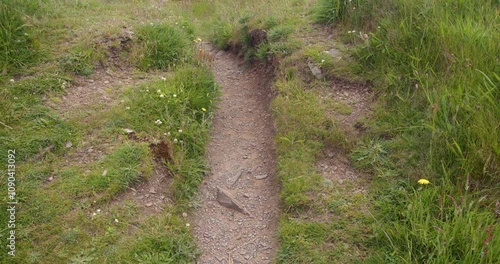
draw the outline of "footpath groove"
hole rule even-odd
[[[201,254],[198,263],[208,264],[217,263],[272,263],[277,249],[278,200],[279,194],[278,181],[275,177],[276,164],[274,142],[274,126],[269,104],[272,98],[270,88],[271,78],[264,68],[244,66],[240,60],[232,54],[220,52],[215,56],[213,71],[223,93],[213,123],[211,142],[208,147],[207,156],[211,169],[200,188],[200,207],[196,209],[192,217],[193,229]],[[232,198],[236,205],[230,206]],[[240,211],[236,206],[242,207]]]

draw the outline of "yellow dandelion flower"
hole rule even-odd
[[[205,108],[201,108],[202,111],[205,112],[206,112],[206,109]]]
[[[419,182],[417,183],[424,185],[430,184],[430,181],[426,179],[421,179],[417,181]]]

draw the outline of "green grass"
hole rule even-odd
[[[7,66],[6,75],[1,77],[0,90],[0,151],[6,154],[8,149],[17,149],[17,196],[19,200],[16,225],[17,253],[15,258],[8,257],[5,250],[0,253],[0,263],[193,263],[199,254],[185,219],[179,215],[190,210],[197,188],[206,172],[205,149],[209,134],[210,123],[218,96],[218,90],[211,72],[203,63],[193,60],[192,52],[196,47],[193,29],[178,2],[155,8],[155,2],[121,1],[104,2],[98,1],[9,1],[9,12],[5,12],[5,3],[0,4],[2,29],[5,23],[19,23],[9,28],[1,34],[20,34],[27,39],[14,49],[10,38],[1,43],[10,57],[2,58],[1,71]],[[45,105],[48,100],[52,105],[62,101],[68,88],[94,78],[94,71],[101,70],[111,75],[133,65],[139,69],[129,71],[132,78],[149,78],[139,85],[128,87],[113,86],[106,89],[107,95],[118,101],[103,105],[88,104],[83,114],[62,115]],[[131,199],[119,201],[129,190],[153,176],[156,166],[166,166],[173,181],[163,195],[174,202],[165,204],[163,212],[145,215],[137,201]],[[168,143],[170,158],[157,163],[149,145],[161,141]],[[34,50],[39,45],[41,51],[40,61],[16,52]],[[128,139],[124,128],[135,130],[138,140]],[[1,229],[0,238],[5,239],[8,229]],[[8,215],[1,212],[0,220],[6,223]],[[7,213],[3,196],[0,209]],[[11,5],[16,5],[16,12],[11,12]],[[1,163],[5,164],[6,155],[2,155]],[[6,175],[5,170],[1,168],[1,175]]]
[[[359,72],[371,78],[381,95],[370,125],[371,131],[352,152],[352,159],[358,166],[372,172],[381,183],[374,186],[373,191],[377,201],[376,216],[379,220],[375,230],[378,251],[370,261],[392,263],[497,263],[499,259],[495,244],[498,244],[497,214],[491,213],[498,198],[498,181],[500,160],[498,133],[495,133],[500,122],[500,109],[498,103],[499,63],[493,54],[499,54],[498,1],[479,2],[473,1],[388,1],[383,4],[369,1],[320,1],[314,12],[319,23],[331,23],[340,28],[347,42],[359,44],[356,55],[361,67]],[[417,188],[414,184],[420,178],[429,179],[433,185]],[[331,13],[333,5],[347,7]],[[367,33],[367,41],[360,37]]]
[[[169,165],[176,176],[174,183],[175,196],[180,204],[189,200],[197,192],[197,188],[203,177],[206,167],[204,160],[205,149],[208,141],[210,121],[218,95],[218,89],[211,72],[206,68],[202,68],[195,66],[185,66],[177,69],[173,75],[169,75],[165,79],[145,84],[131,90],[127,94],[127,98],[122,105],[122,109],[129,107],[123,116],[115,117],[115,124],[126,123],[128,127],[138,132],[147,132],[168,142],[172,145],[175,153],[179,153],[174,161]]]
[[[85,47],[77,47],[73,48],[69,51],[69,55],[61,59],[61,68],[66,71],[74,74],[86,76],[90,76],[94,72],[95,68],[95,63],[99,60],[103,61],[103,54],[99,54],[99,52],[93,48],[85,48],[89,46],[85,44]]]
[[[29,25],[26,21],[24,15],[21,10],[26,4],[21,3],[21,1],[10,0],[0,3],[0,76],[8,73],[10,74],[18,72],[18,68],[32,63],[36,57],[36,43]]]
[[[75,124],[61,119],[58,114],[43,105],[40,97],[52,94],[59,94],[64,91],[71,79],[63,75],[49,74],[43,74],[20,81],[6,84],[2,89],[1,106],[2,117],[0,130],[2,141],[0,145],[0,149],[4,154],[9,149],[15,148],[18,152],[18,160],[25,160],[39,154],[40,150],[52,146],[53,151],[57,153],[64,152],[66,142],[71,141],[78,137],[78,133]],[[5,162],[5,156],[0,159]]]
[[[183,62],[188,58],[188,52],[192,51],[189,49],[190,43],[189,35],[181,29],[172,26],[168,24],[156,24],[152,23],[149,25],[139,27],[137,33],[140,44],[139,57],[137,60],[138,67],[143,70],[154,69],[167,69]]]
[[[233,50],[249,61],[256,60],[272,64],[276,68],[275,97],[272,104],[277,130],[276,141],[282,212],[278,233],[280,243],[276,262],[282,263],[499,263],[498,192],[500,150],[497,129],[500,122],[498,60],[493,54],[499,54],[498,1],[414,1],[392,0],[383,2],[370,0],[268,1],[237,2],[224,0],[213,1],[171,2],[158,5],[157,1],[27,1],[7,0],[0,3],[0,153],[15,148],[18,153],[18,256],[13,262],[1,252],[0,263],[193,263],[199,253],[181,212],[188,212],[207,167],[204,158],[210,123],[218,93],[213,76],[204,63],[194,60],[193,51],[199,47],[192,41],[200,37],[210,40],[219,48]],[[84,123],[77,117],[65,119],[45,105],[46,98],[57,100],[76,79],[91,78],[95,71],[109,66],[108,55],[116,55],[120,63],[111,67],[114,71],[125,65],[139,68],[131,75],[151,78],[116,95],[120,101],[88,113]],[[360,140],[350,136],[328,112],[332,110],[347,116],[353,109],[324,96],[331,80],[339,78],[370,79],[379,97],[372,118],[364,123],[368,130]],[[129,189],[152,176],[156,165],[148,144],[162,142],[168,144],[171,158],[163,161],[173,179],[167,194],[173,201],[160,214],[144,216],[134,201],[111,202]],[[348,154],[357,168],[373,175],[373,180],[346,180],[341,184],[323,177],[316,164],[332,150]],[[313,22],[335,28],[334,37],[356,47],[354,55],[359,65],[352,67],[348,49],[326,38]],[[88,145],[102,145],[105,151],[86,165],[67,158],[88,153]],[[326,78],[310,82],[307,60],[313,61],[325,74]],[[346,53],[340,62],[323,52],[334,47]],[[139,140],[126,139],[125,128],[134,130]],[[416,181],[421,178],[429,179],[432,184],[418,186]],[[8,215],[1,213],[0,221],[5,222]],[[0,211],[7,212],[3,202]],[[126,45],[121,41],[131,36]]]

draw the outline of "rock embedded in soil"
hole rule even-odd
[[[217,187],[217,199],[218,203],[225,207],[235,210],[244,214],[248,214],[243,207],[230,192],[230,191],[224,189],[220,187]]]
[[[264,179],[268,177],[268,174],[259,174],[261,175],[256,175],[255,178],[259,180],[260,180]]]
[[[318,68],[320,67],[318,67],[313,63],[312,62],[308,62],[308,65],[313,75],[318,79],[322,79],[323,77],[323,75],[321,69]]]

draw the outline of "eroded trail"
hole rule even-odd
[[[205,179],[200,189],[201,206],[196,209],[192,217],[193,231],[202,254],[197,263],[271,263],[275,255],[277,244],[276,232],[278,217],[278,200],[279,190],[275,174],[276,163],[275,158],[273,122],[269,107],[272,95],[269,86],[271,79],[264,69],[244,66],[239,58],[229,53],[219,52],[215,59],[213,67],[215,77],[223,92],[213,124],[212,139],[207,152],[211,170]],[[228,191],[247,213],[243,213],[223,206],[217,201],[222,199],[220,192],[218,200],[218,187]]]

